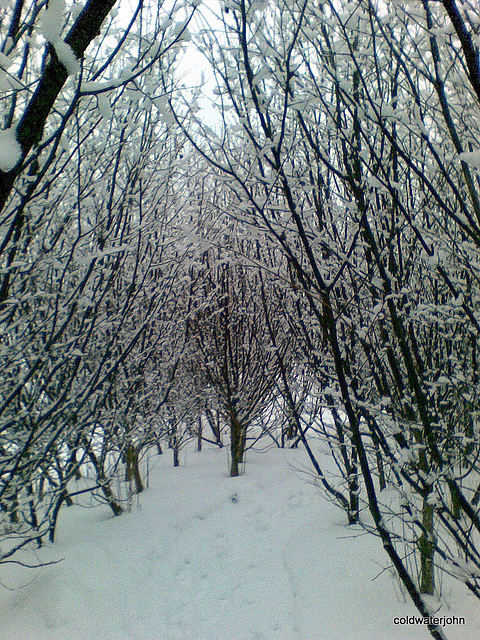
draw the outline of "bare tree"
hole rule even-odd
[[[197,117],[176,106],[177,119],[199,151],[225,177],[238,199],[237,215],[276,239],[291,265],[310,316],[305,338],[313,325],[320,346],[315,373],[321,384],[325,405],[342,418],[338,447],[351,443],[345,469],[351,482],[362,481],[352,490],[369,509],[386,552],[420,613],[429,615],[422,594],[435,591],[435,566],[458,577],[478,596],[478,511],[471,501],[479,481],[477,408],[478,278],[478,145],[478,53],[474,45],[477,8],[465,3],[423,3],[422,13],[393,2],[379,8],[367,0],[342,7],[333,2],[277,2],[266,7],[240,0],[222,14],[223,32],[206,31],[202,45],[215,70],[225,125],[220,133],[211,134]],[[399,525],[406,517],[383,501],[381,488],[395,487],[410,524],[409,536],[401,538]],[[421,563],[418,578],[408,558],[413,551]],[[431,624],[432,636],[443,639],[443,630]],[[464,575],[465,561],[473,570]]]
[[[2,374],[0,396],[0,490],[3,560],[35,539],[40,544],[46,534],[53,538],[60,506],[72,498],[71,480],[78,476],[87,460],[96,473],[96,480],[80,491],[99,491],[117,514],[123,511],[112,491],[108,470],[111,450],[105,444],[105,435],[114,428],[111,402],[116,390],[119,409],[126,407],[132,387],[120,385],[129,358],[135,356],[137,375],[145,373],[158,340],[150,321],[167,302],[174,272],[171,268],[156,289],[152,273],[162,271],[165,226],[157,222],[172,195],[168,185],[177,151],[161,110],[164,94],[145,72],[173,77],[172,67],[193,10],[176,4],[165,10],[157,3],[140,2],[130,14],[111,12],[114,3],[90,1],[79,12],[61,0],[46,2],[19,2],[2,4],[1,76],[7,90],[2,96],[4,128],[0,130],[1,275],[0,304]],[[153,179],[149,160],[156,158],[159,168]],[[128,428],[119,450],[124,449],[133,429]],[[146,290],[160,294],[145,303]],[[111,36],[118,35],[113,50],[107,45]],[[138,349],[148,335],[150,349]],[[176,16],[170,28],[161,22]]]

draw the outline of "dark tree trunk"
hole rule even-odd
[[[421,561],[421,568],[420,591],[424,594],[433,595],[435,590],[435,568],[434,557],[435,553],[434,530],[434,506],[428,503],[426,498],[423,504],[423,523],[424,531],[421,536],[418,543],[420,551]]]
[[[201,452],[202,448],[202,439],[203,431],[202,418],[200,415],[198,418],[197,444],[197,451]]]
[[[124,511],[122,507],[118,502],[115,497],[110,485],[110,482],[106,476],[101,461],[99,461],[93,450],[88,445],[87,452],[89,457],[95,469],[97,476],[97,482],[101,489],[110,508],[115,516],[121,515]]]
[[[207,407],[205,410],[205,414],[209,425],[212,431],[212,433],[219,448],[223,448],[223,444],[221,440],[220,419],[218,411],[216,414],[216,418],[213,414],[211,410]]]
[[[232,408],[230,417],[231,445],[231,461],[230,476],[233,477],[240,475],[240,466],[243,462],[246,442],[246,428],[242,425],[233,409]]]
[[[178,467],[179,465],[179,450],[178,445],[175,444],[173,447],[173,461],[174,467]]]
[[[129,444],[125,449],[124,456],[126,467],[126,481],[135,483],[135,493],[138,494],[144,490],[144,487],[139,467],[139,449]]]

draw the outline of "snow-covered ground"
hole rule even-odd
[[[249,451],[246,474],[238,478],[227,477],[227,450],[183,453],[181,467],[173,469],[169,454],[152,457],[149,487],[131,512],[114,519],[106,506],[90,509],[75,506],[63,510],[56,543],[35,553],[39,561],[64,558],[60,564],[31,570],[10,565],[0,567],[0,579],[6,588],[0,588],[0,639],[5,640],[427,640],[430,636],[424,626],[394,626],[393,617],[417,614],[413,606],[403,596],[391,572],[381,570],[388,564],[378,540],[346,525],[344,515],[326,499],[299,469],[308,464],[302,451],[272,449],[263,453]],[[437,615],[465,616],[467,625],[445,627],[448,640],[478,640],[480,621],[477,600],[444,584],[445,602]]]

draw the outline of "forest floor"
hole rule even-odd
[[[0,638],[4,640],[426,640],[431,637],[424,625],[395,626],[393,618],[417,614],[413,606],[403,594],[391,570],[383,570],[388,564],[379,540],[356,527],[347,527],[344,514],[328,501],[312,480],[303,450],[248,451],[245,475],[230,479],[227,474],[227,449],[196,452],[187,449],[181,456],[181,467],[173,468],[169,453],[149,459],[149,487],[133,503],[131,511],[115,519],[105,505],[92,509],[76,506],[63,509],[56,542],[35,552],[37,562],[63,559],[59,564],[33,570],[11,565],[0,566]],[[448,640],[478,640],[480,623],[478,602],[455,584],[444,583],[442,600],[437,616],[464,616],[467,624],[444,627]],[[27,554],[21,560],[33,561]]]

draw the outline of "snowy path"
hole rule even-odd
[[[66,558],[61,564],[39,570],[30,584],[16,591],[0,590],[1,640],[426,640],[430,637],[422,627],[394,627],[392,616],[414,614],[413,606],[398,599],[392,578],[387,572],[372,582],[385,561],[377,540],[363,535],[345,526],[343,514],[326,502],[318,490],[292,469],[303,461],[302,452],[270,450],[267,454],[250,453],[246,475],[232,480],[226,474],[226,451],[189,452],[185,465],[174,470],[168,457],[155,457],[149,490],[140,497],[141,508],[114,520],[106,508],[88,510],[75,507],[65,510],[56,545],[40,552],[39,558]],[[9,587],[25,585],[32,575],[12,568],[2,572],[2,581]],[[473,619],[468,629],[453,628],[448,637],[454,640],[475,640]]]

